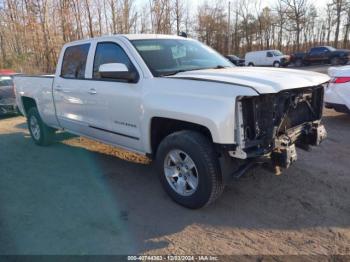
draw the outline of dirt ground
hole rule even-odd
[[[329,135],[328,140],[311,152],[298,151],[299,160],[280,177],[259,169],[228,186],[220,199],[208,208],[193,211],[181,207],[171,201],[162,189],[152,165],[141,164],[148,160],[142,157],[88,140],[63,133],[59,134],[56,143],[49,147],[37,147],[29,138],[24,117],[0,118],[0,254],[178,254],[248,254],[252,255],[307,254],[350,254],[350,116],[326,110],[324,119]]]

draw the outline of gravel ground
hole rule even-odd
[[[152,166],[146,158],[83,138],[76,137],[65,133],[58,134],[56,143],[49,147],[38,147],[30,140],[24,117],[0,118],[0,254],[187,254],[283,255],[350,254],[350,116],[325,109],[324,121],[330,137],[311,152],[298,151],[299,160],[281,176],[276,176],[262,169],[257,169],[227,187],[221,198],[212,205],[204,209],[194,211],[183,208],[172,202],[162,189]]]

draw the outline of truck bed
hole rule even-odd
[[[14,81],[16,93],[16,99],[18,107],[22,114],[26,115],[25,114],[23,99],[30,98],[35,98],[35,102],[44,121],[49,124],[53,124],[57,123],[55,113],[54,103],[52,91],[52,88],[54,80],[54,75],[17,75],[14,77]]]

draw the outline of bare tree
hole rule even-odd
[[[287,12],[287,8],[286,7],[281,0],[278,0],[275,8],[276,16],[276,24],[278,28],[278,36],[277,40],[278,44],[278,49],[282,49],[283,32],[285,27],[285,23],[287,19],[286,12]]]
[[[343,47],[346,48],[348,44],[349,40],[350,26],[350,0],[347,4],[346,9],[347,16],[346,21],[344,27],[344,32]]]
[[[329,4],[315,8],[306,0],[277,0],[274,8],[266,7],[266,2],[261,0],[231,0],[232,8],[230,23],[231,25],[228,31],[228,0],[202,1],[197,5],[189,0],[148,0],[142,5],[136,5],[136,0],[0,0],[0,67],[10,67],[23,72],[53,72],[62,44],[78,39],[112,33],[129,33],[133,32],[148,33],[174,34],[184,30],[199,40],[204,42],[222,53],[228,52],[229,45],[233,47],[235,54],[243,55],[247,51],[268,48],[277,48],[287,53],[297,50],[306,49],[318,44],[341,45],[345,48],[349,48],[350,26],[350,0],[329,0]]]
[[[345,0],[333,0],[332,3],[332,5],[335,11],[335,23],[336,25],[334,43],[335,47],[338,47],[338,43],[339,37],[340,27],[342,15],[345,10]]]
[[[176,26],[176,32],[178,36],[180,33],[180,29],[183,17],[184,10],[183,10],[184,8],[182,0],[174,0],[174,6],[173,11],[174,9],[174,14]]]
[[[300,38],[301,32],[305,23],[305,17],[307,12],[308,6],[308,0],[282,0],[282,2],[286,5],[287,9],[286,13],[291,22],[293,22],[293,31],[295,31],[296,37],[296,48],[298,52],[300,49]]]

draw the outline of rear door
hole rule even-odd
[[[318,62],[320,58],[320,48],[311,48],[310,51],[306,57],[307,58],[307,62],[314,63]]]
[[[257,66],[261,65],[263,61],[262,60],[262,56],[261,58],[262,53],[260,52],[253,52],[251,55],[251,59],[253,62],[255,66]]]
[[[61,67],[57,69],[56,76],[53,87],[53,91],[55,102],[57,117],[60,124],[63,127],[74,132],[83,133],[86,124],[85,103],[83,97],[85,93],[85,87],[86,83],[85,78],[85,74],[88,55],[90,47],[90,43],[86,43],[69,46],[65,49],[61,63]]]
[[[328,48],[324,47],[320,48],[320,53],[319,57],[318,62],[325,62],[329,60],[328,58],[329,56],[330,50]]]

